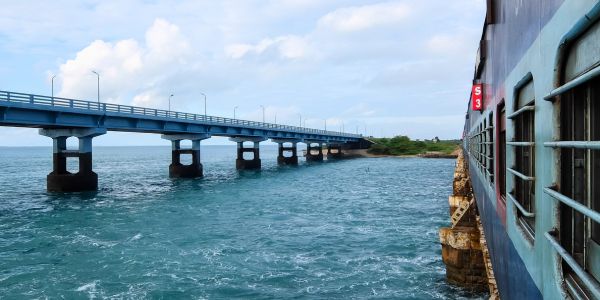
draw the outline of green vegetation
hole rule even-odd
[[[369,153],[379,155],[415,155],[424,154],[428,152],[436,152],[444,154],[450,154],[455,151],[460,143],[459,140],[440,141],[437,137],[432,140],[419,141],[421,140],[412,141],[408,136],[397,136],[393,138],[370,138],[374,143],[368,151]]]

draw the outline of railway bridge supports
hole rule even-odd
[[[327,147],[328,149],[327,154],[327,158],[328,160],[333,159],[340,159],[343,157],[342,146],[341,144],[334,144],[328,143]]]
[[[51,192],[72,192],[95,191],[98,187],[98,175],[93,171],[92,154],[92,139],[97,136],[107,133],[105,128],[80,128],[72,129],[40,129],[39,134],[53,139],[53,171],[47,177],[47,190]],[[72,173],[67,170],[67,158],[72,157],[79,159],[79,169],[77,173]],[[79,145],[77,150],[67,150],[67,139],[70,137],[76,137],[79,141]]]
[[[278,144],[278,154],[277,161],[279,165],[298,165],[297,146],[298,140],[292,139],[288,140],[284,139],[272,139],[272,141]],[[286,152],[291,153],[291,156],[285,156]],[[291,144],[291,146],[285,146],[286,143]]]
[[[260,142],[265,141],[267,138],[259,137],[231,137],[230,140],[237,143],[237,150],[236,169],[241,170],[256,170],[261,168],[261,163],[259,146]],[[253,153],[253,159],[244,159],[244,153]],[[244,147],[244,142],[252,142],[253,146],[249,148]]]
[[[169,167],[169,176],[172,178],[195,178],[203,176],[203,167],[201,163],[200,152],[200,144],[202,140],[210,138],[210,134],[165,134],[161,136],[163,139],[171,141],[172,145],[172,162]],[[191,164],[185,165],[181,163],[181,154],[191,154],[192,158]],[[189,149],[181,149],[181,140],[190,140],[193,146]]]
[[[323,142],[321,141],[304,141],[307,145],[306,155],[305,155],[307,163],[308,162],[322,162],[324,157],[322,149],[323,147]]]

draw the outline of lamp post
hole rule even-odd
[[[175,95],[171,94],[170,93],[168,104],[168,110],[170,113],[171,109],[171,98]]]
[[[324,122],[324,130],[327,131],[327,119],[325,119]]]
[[[262,118],[263,116],[262,121],[264,124],[265,122],[265,107],[262,105],[259,106],[262,108]]]
[[[299,114],[300,122],[299,126],[302,127],[303,127],[302,124],[302,116],[303,115]]]
[[[233,119],[236,119],[236,111],[238,107],[239,106],[235,106],[234,108],[233,115]]]
[[[100,74],[97,72],[93,70],[92,69],[92,73],[96,74],[97,76],[97,102],[100,103]]]
[[[51,95],[53,101],[54,98],[54,80],[56,76],[57,75],[53,75],[51,79]]]
[[[204,115],[206,119],[207,113],[207,98],[206,94],[205,94],[201,92],[200,94],[204,96]]]
[[[277,113],[275,113],[274,120],[274,124],[277,124]]]

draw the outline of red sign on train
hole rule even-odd
[[[474,84],[472,90],[472,110],[477,111],[481,111],[483,108],[483,88],[482,84]]]

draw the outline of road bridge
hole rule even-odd
[[[323,161],[323,146],[327,145],[331,158],[341,158],[343,148],[357,148],[365,144],[362,135],[267,123],[156,109],[37,95],[4,91],[0,91],[0,126],[39,128],[39,134],[53,139],[53,170],[47,177],[47,187],[48,191],[69,192],[97,190],[98,178],[92,167],[92,139],[109,131],[148,133],[161,134],[163,139],[170,141],[172,146],[172,162],[169,167],[169,175],[174,178],[194,178],[203,176],[203,168],[200,158],[200,142],[213,136],[228,137],[237,144],[236,169],[243,170],[261,168],[259,144],[269,139],[279,145],[278,164],[298,165],[297,143],[307,143],[306,161]],[[66,161],[70,156],[79,159],[79,169],[77,173],[67,172]],[[68,150],[66,141],[70,137],[79,138],[79,147],[74,150]],[[184,166],[181,162],[181,155],[192,155],[192,163]],[[183,149],[180,142],[184,140],[189,140],[193,143],[190,149]],[[252,159],[244,159],[244,153],[253,153]]]

